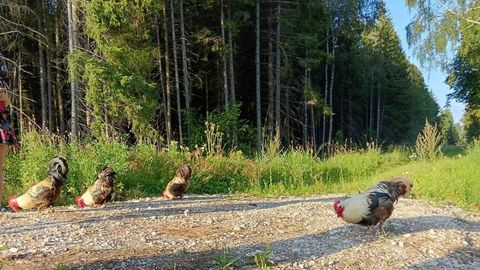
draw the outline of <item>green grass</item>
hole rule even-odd
[[[58,265],[53,269],[58,270],[71,270],[71,268],[67,266],[62,263]]]
[[[220,269],[223,270],[227,270],[233,268],[236,264],[239,259],[238,257],[237,257],[227,249],[225,249],[220,253],[216,255],[212,258],[212,264],[216,266]]]
[[[471,208],[480,203],[480,171],[478,167],[480,163],[480,147],[468,151],[463,155],[451,157],[443,157],[433,161],[420,161],[393,168],[379,175],[386,178],[396,175],[403,174],[414,180],[413,195],[418,198],[428,199],[433,201],[453,203],[467,208]]]
[[[164,188],[179,166],[184,163],[191,164],[193,171],[189,193],[204,194],[227,193],[246,193],[269,196],[280,195],[304,195],[338,193],[356,193],[365,189],[380,180],[402,175],[414,180],[413,196],[442,203],[449,202],[471,209],[480,202],[480,170],[476,169],[480,161],[480,146],[464,149],[453,147],[445,149],[446,154],[436,159],[428,161],[411,160],[408,149],[391,149],[385,152],[378,149],[360,150],[339,154],[327,160],[316,158],[302,151],[294,150],[279,154],[268,153],[254,158],[247,158],[239,151],[230,153],[225,156],[207,156],[194,161],[190,161],[190,154],[187,150],[170,147],[168,151],[159,151],[154,145],[144,145],[128,146],[119,142],[85,142],[69,145],[51,140],[46,136],[35,133],[29,133],[22,137],[23,149],[19,154],[9,155],[5,167],[6,199],[7,195],[23,193],[37,181],[44,178],[48,161],[57,154],[67,157],[70,171],[58,204],[65,205],[72,204],[74,197],[82,193],[95,179],[98,170],[105,165],[111,165],[117,173],[116,190],[116,199],[120,200],[151,196],[160,196]]]
[[[253,257],[254,262],[258,269],[264,270],[268,270],[271,269],[272,261],[272,251],[271,246],[265,246],[264,250],[254,255],[254,259]]]

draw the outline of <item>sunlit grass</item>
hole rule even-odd
[[[223,156],[204,156],[196,160],[190,160],[190,152],[172,147],[167,151],[159,151],[154,145],[142,145],[130,146],[117,142],[96,142],[67,145],[61,142],[53,143],[48,137],[35,133],[30,133],[23,137],[23,149],[21,153],[9,156],[5,167],[6,189],[5,200],[8,195],[22,193],[35,182],[45,177],[47,161],[57,154],[67,156],[70,172],[58,204],[64,205],[73,204],[73,198],[83,192],[95,179],[98,170],[105,165],[111,165],[117,173],[116,190],[116,200],[122,200],[149,196],[160,196],[165,186],[173,176],[177,168],[184,163],[191,164],[193,171],[189,193],[202,194],[233,193],[248,193],[266,196],[285,195],[317,195],[335,193],[353,194],[362,191],[380,180],[402,175],[414,181],[413,195],[418,198],[441,202],[449,202],[472,209],[480,202],[480,172],[477,168],[480,163],[480,147],[465,150],[451,147],[446,149],[447,154],[433,160],[418,161],[410,158],[410,152],[402,148],[385,151],[375,148],[339,154],[327,160],[312,157],[309,153],[298,150],[294,150],[278,154],[270,153],[259,156],[254,159],[245,157],[241,152],[233,152]]]

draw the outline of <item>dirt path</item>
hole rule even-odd
[[[257,269],[253,260],[254,254],[270,249],[273,253],[270,257],[273,262],[273,269],[480,269],[480,215],[469,213],[455,207],[435,207],[421,201],[401,199],[392,217],[387,224],[388,236],[378,236],[375,230],[368,233],[365,227],[346,224],[335,216],[332,210],[332,202],[338,197],[333,195],[318,197],[287,197],[271,199],[251,197],[209,196],[189,196],[179,201],[165,201],[155,198],[111,204],[104,208],[81,210],[73,208],[57,208],[55,213],[40,216],[36,212],[12,213],[4,214],[0,219],[0,269],[59,269],[62,264],[72,269],[218,269],[213,263],[215,259],[219,261],[222,253],[237,258],[235,269]]]

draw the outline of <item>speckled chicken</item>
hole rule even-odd
[[[383,223],[392,215],[394,207],[394,203],[398,201],[399,197],[409,194],[413,186],[411,181],[401,177],[391,179],[390,181],[381,181],[373,187],[360,194],[351,197],[342,201],[336,201],[333,206],[334,209],[338,217],[349,223],[357,224],[367,226],[374,226],[378,224],[380,232],[384,233]]]
[[[97,179],[93,185],[89,187],[85,193],[81,197],[77,197],[75,201],[78,206],[82,208],[86,206],[92,207],[96,207],[105,204],[113,199],[114,185],[115,176],[116,174],[111,167],[104,167],[99,173]]]
[[[187,165],[182,165],[182,167],[181,168],[177,170],[175,177],[169,182],[163,194],[164,199],[168,200],[181,198],[187,191],[189,187],[189,183],[192,172],[191,168]]]
[[[8,203],[14,212],[18,212],[20,208],[25,209],[38,208],[38,212],[40,213],[42,209],[52,207],[54,202],[59,198],[65,178],[66,179],[68,172],[68,166],[65,158],[58,156],[49,161],[47,177],[42,181],[32,187],[24,194],[19,197],[15,195],[10,196]],[[52,208],[48,210],[54,211]]]

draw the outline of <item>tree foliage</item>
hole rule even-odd
[[[336,138],[362,142],[369,138],[388,143],[413,143],[425,120],[434,121],[438,112],[438,106],[427,88],[419,70],[407,60],[384,4],[382,0],[340,1],[302,0],[298,1],[260,1],[259,23],[260,113],[256,110],[255,36],[256,2],[251,0],[235,1],[214,1],[184,0],[181,4],[150,0],[142,1],[110,0],[70,1],[76,6],[72,16],[78,23],[74,36],[78,41],[72,53],[67,52],[68,36],[66,1],[43,0],[42,5],[18,1],[6,1],[13,6],[0,8],[0,14],[14,23],[2,22],[0,29],[6,33],[1,43],[5,58],[11,60],[13,69],[21,60],[23,69],[17,69],[11,84],[13,89],[23,88],[14,104],[27,119],[14,119],[18,123],[42,123],[42,108],[53,107],[53,117],[48,130],[53,133],[60,127],[77,120],[83,138],[126,137],[130,142],[145,140],[163,144],[165,137],[180,141],[180,130],[184,131],[185,144],[193,147],[205,141],[204,122],[214,123],[223,135],[223,146],[231,149],[238,147],[248,151],[254,149],[255,140],[264,140],[252,131],[258,117],[267,136],[279,129],[278,142],[283,146],[307,145],[317,148],[322,142],[329,143]],[[37,90],[44,81],[53,85],[53,98],[45,105]],[[68,79],[67,66],[78,80],[78,93],[67,91]],[[74,114],[70,106],[72,97],[78,98],[78,114]],[[52,74],[42,76],[38,66],[52,67]],[[183,58],[174,65],[175,52]],[[451,79],[464,91],[463,82]],[[32,22],[28,17],[38,18],[45,23]],[[40,51],[50,58],[41,61]],[[170,92],[178,86],[178,96]],[[220,17],[224,13],[223,33]],[[181,39],[173,42],[173,34]]]
[[[480,62],[478,56],[480,52],[480,2],[470,0],[430,1],[424,0],[406,0],[407,4],[415,10],[416,14],[408,29],[410,43],[415,46],[417,55],[422,63],[441,63],[449,74],[446,81],[454,91],[448,96],[466,104],[465,127],[467,138],[471,139],[479,136],[480,116],[480,89],[479,85],[480,73]]]
[[[447,108],[445,108],[440,112],[439,121],[439,130],[444,142],[448,144],[454,144],[458,143],[459,139],[459,135],[456,130],[451,111]]]

